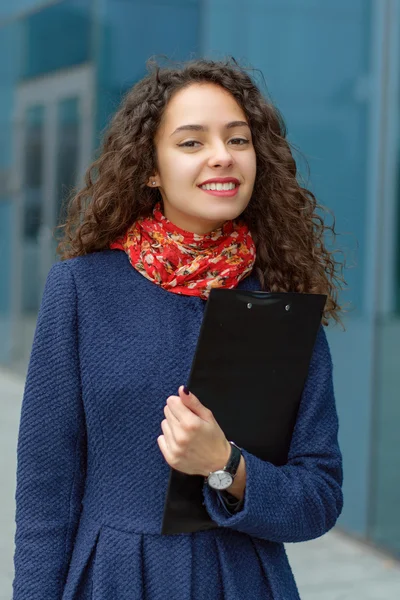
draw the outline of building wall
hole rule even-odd
[[[93,108],[64,122],[66,135],[77,137],[83,121],[91,120],[90,147],[97,147],[101,134],[123,93],[145,74],[145,62],[151,55],[162,54],[178,60],[200,55],[218,59],[229,55],[256,68],[255,76],[264,92],[278,105],[288,126],[290,141],[301,150],[310,166],[311,176],[306,182],[321,203],[334,211],[338,246],[344,250],[348,266],[344,272],[348,285],[340,300],[349,308],[344,320],[347,332],[331,326],[328,332],[334,363],[335,386],[340,420],[340,440],[345,464],[345,506],[339,525],[348,531],[370,539],[400,554],[400,521],[396,511],[400,498],[400,484],[392,484],[399,466],[394,454],[400,417],[398,404],[400,344],[398,334],[400,295],[398,151],[398,74],[399,0],[340,0],[322,3],[316,0],[134,0],[64,0],[13,20],[9,16],[0,29],[0,48],[13,58],[0,66],[0,184],[15,161],[12,149],[15,144],[15,106],[29,91],[31,82],[40,82],[51,76],[56,85],[65,85],[67,73],[93,73]],[[29,281],[34,264],[45,254],[43,273],[55,258],[53,246],[39,240],[21,243],[21,231],[16,224],[21,206],[12,187],[4,185],[0,197],[0,333],[5,341],[0,350],[0,361],[24,371],[34,330],[35,305],[25,320],[30,298],[40,299],[41,286]],[[300,172],[307,177],[304,159],[296,153]],[[76,31],[72,41],[66,28]],[[13,281],[18,272],[23,283]]]
[[[4,0],[0,5],[0,19],[4,20],[12,18],[20,14],[34,9],[44,5],[51,2],[51,0],[42,0],[44,1],[36,0],[14,0],[10,1]]]

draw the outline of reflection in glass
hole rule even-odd
[[[24,195],[24,207],[23,232],[24,238],[35,240],[39,231],[42,215],[42,195],[43,173],[43,164],[44,106],[36,106],[30,107],[26,111],[25,130],[24,161],[24,175],[23,179]]]
[[[398,154],[397,171],[397,183],[398,181],[397,190],[397,236],[396,259],[395,263],[396,265],[396,275],[395,288],[396,300],[395,298],[396,306],[396,314],[400,319],[400,150]]]
[[[76,184],[78,172],[79,158],[79,140],[80,134],[79,111],[79,101],[77,97],[65,99],[59,102],[57,116],[57,151],[56,184],[57,196],[56,198],[57,222],[63,221],[65,216],[65,203]]]
[[[28,107],[25,113],[23,138],[24,142],[22,151],[23,159],[22,188],[22,286],[22,312],[35,315],[39,307],[39,291],[40,287],[38,251],[39,237],[43,216],[43,182],[44,132],[45,110],[42,105]]]

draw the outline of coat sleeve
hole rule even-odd
[[[206,482],[203,487],[205,506],[210,516],[218,525],[228,527],[259,538],[282,543],[307,541],[321,536],[334,526],[341,512],[343,504],[342,489],[342,458],[338,443],[338,420],[335,403],[332,376],[332,360],[325,332],[321,325],[315,344],[294,430],[287,464],[278,467],[242,449],[246,467],[246,485],[243,505],[239,511],[231,515],[225,510],[219,497]]]
[[[36,327],[22,402],[17,449],[16,524],[14,561],[13,600],[61,600],[80,514],[85,477],[86,459],[86,430],[82,403],[77,338],[77,313],[75,284],[69,265],[65,262],[58,262],[51,268],[47,278]]]
[[[228,514],[233,514],[239,511],[243,504],[244,498],[241,500],[237,499],[226,491],[217,491],[220,497],[224,510],[226,510]]]

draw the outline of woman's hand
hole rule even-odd
[[[210,410],[202,404],[194,394],[186,395],[183,389],[184,385],[179,387],[179,396],[172,396],[168,397],[164,411],[166,419],[162,420],[161,426],[163,433],[157,439],[161,451],[168,464],[173,468],[187,474],[197,474],[207,477],[211,471],[222,469],[226,464],[230,456],[231,446]]]

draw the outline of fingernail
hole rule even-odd
[[[190,392],[187,386],[185,385],[183,388],[184,393],[187,395],[191,394],[190,393]]]

